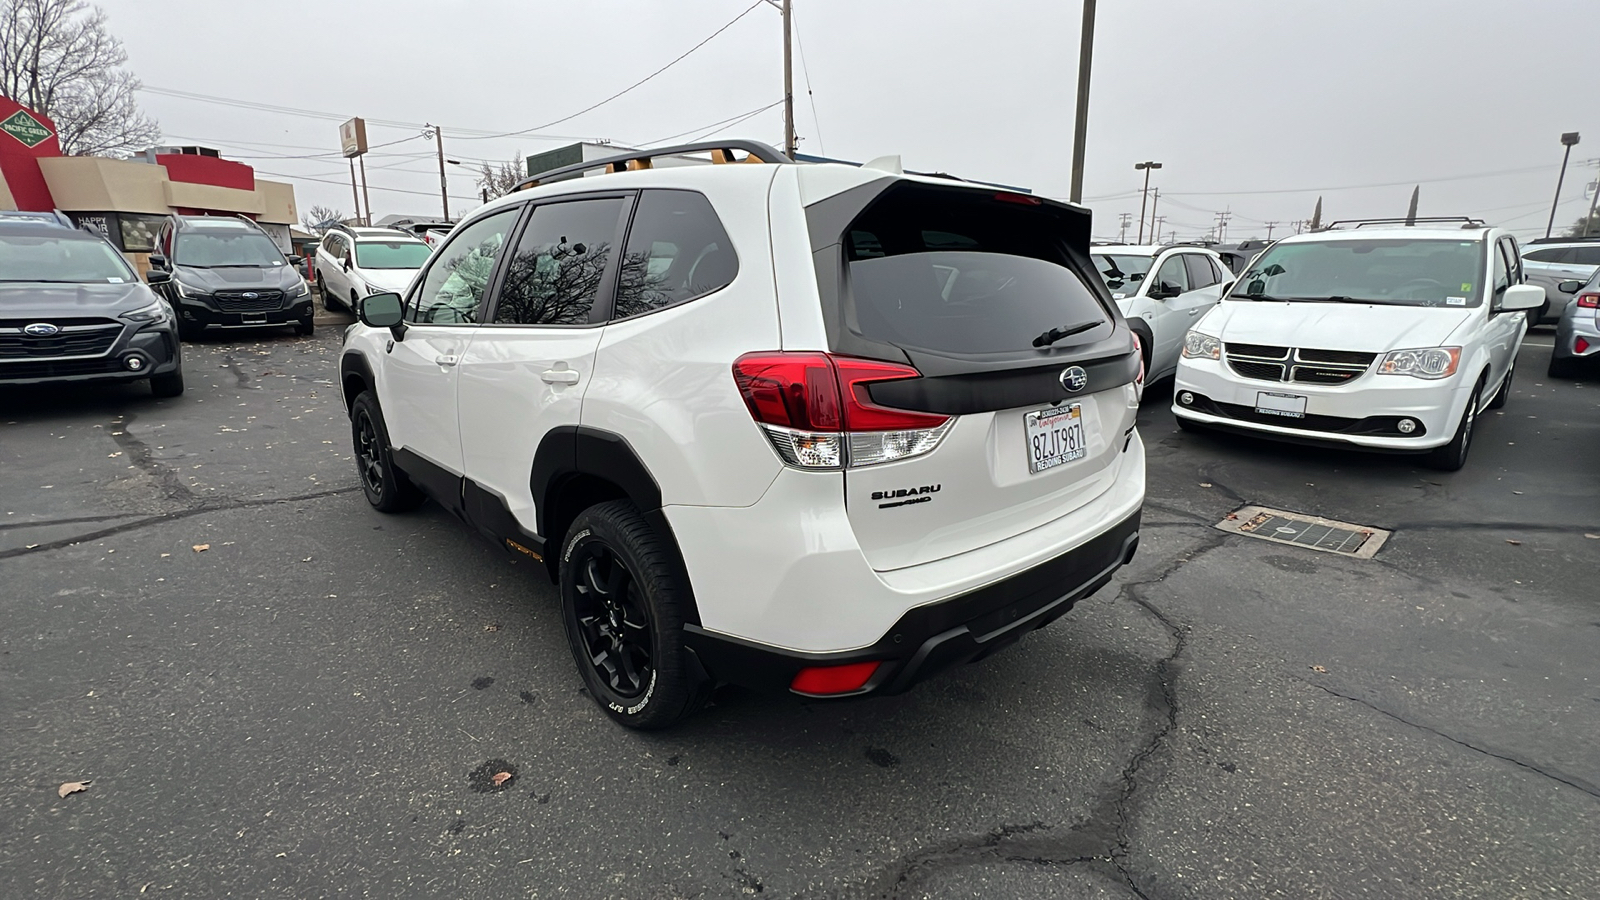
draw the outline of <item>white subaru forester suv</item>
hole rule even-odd
[[[1231,430],[1280,440],[1335,444],[1381,451],[1426,453],[1430,466],[1453,471],[1464,465],[1479,412],[1506,404],[1528,313],[1545,303],[1542,289],[1524,283],[1517,242],[1509,233],[1474,220],[1423,220],[1409,226],[1381,219],[1285,238],[1258,256],[1221,303],[1198,322],[1187,335],[1175,379],[1173,411],[1181,428]]]
[[[632,728],[663,728],[689,713],[721,681],[822,697],[896,693],[949,666],[983,657],[1057,618],[1108,581],[1137,549],[1145,456],[1136,429],[1139,358],[1131,335],[1087,258],[1091,215],[1083,208],[952,179],[903,174],[896,163],[799,165],[765,145],[736,141],[635,154],[546,172],[471,214],[449,235],[405,295],[369,296],[343,347],[341,375],[363,487],[376,509],[399,512],[429,496],[508,550],[542,561],[559,587],[566,633],[584,685],[614,719]]]

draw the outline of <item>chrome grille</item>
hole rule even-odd
[[[123,327],[120,323],[108,320],[76,319],[74,324],[37,320],[27,323],[11,324],[10,320],[0,326],[0,362],[31,360],[97,357],[105,354],[116,341]],[[55,325],[60,329],[55,335],[35,336],[26,334],[23,330],[27,324],[40,321]]]
[[[1228,343],[1226,349],[1228,364],[1232,370],[1243,377],[1266,381],[1329,385],[1345,383],[1363,374],[1378,355],[1373,353],[1309,348],[1290,348],[1260,345]]]
[[[218,291],[212,295],[218,309],[225,312],[266,312],[281,309],[283,301],[283,292],[279,290],[263,290],[259,291]],[[254,297],[246,297],[245,294],[254,294]]]

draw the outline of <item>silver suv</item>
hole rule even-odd
[[[1588,238],[1555,238],[1530,241],[1523,249],[1524,269],[1527,283],[1537,285],[1545,290],[1546,305],[1536,324],[1555,323],[1559,321],[1572,299],[1572,293],[1560,291],[1560,283],[1570,281],[1584,282],[1600,268],[1600,237]]]
[[[943,177],[905,174],[894,159],[861,166],[796,163],[764,144],[732,142],[655,150],[557,169],[482,207],[455,228],[406,293],[367,296],[342,352],[341,375],[365,497],[378,510],[397,513],[431,497],[510,551],[541,561],[559,586],[565,628],[582,681],[610,717],[631,728],[665,727],[693,710],[717,681],[825,698],[899,692],[946,667],[984,657],[1058,618],[1108,581],[1137,548],[1146,458],[1135,428],[1140,361],[1133,337],[1089,260],[1090,213],[1081,207]]]

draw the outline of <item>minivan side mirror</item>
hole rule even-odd
[[[146,273],[145,278],[147,284],[156,285],[167,283],[172,280],[172,273],[164,269],[153,268]]]
[[[1584,282],[1576,280],[1566,280],[1558,283],[1557,288],[1561,293],[1576,294],[1583,286]]]
[[[1537,285],[1520,284],[1507,287],[1495,308],[1499,311],[1513,311],[1539,309],[1546,303],[1545,291]]]
[[[359,305],[358,313],[361,321],[369,327],[391,329],[396,340],[403,340],[405,325],[403,321],[403,301],[397,293],[383,292],[367,296]]]

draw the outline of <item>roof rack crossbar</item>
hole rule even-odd
[[[739,149],[748,155],[738,162],[793,163],[792,159],[769,145],[760,142],[738,139],[668,146],[631,152],[559,167],[535,174],[521,180],[512,190],[518,191],[534,187],[549,179],[601,169],[611,172],[650,168],[653,160],[662,157],[698,152],[711,152],[713,163],[727,163],[736,161],[732,152]]]
[[[1485,224],[1484,220],[1463,216],[1442,216],[1440,217],[1400,217],[1336,220],[1325,225],[1319,230],[1326,230],[1341,226],[1353,226],[1357,228],[1370,225],[1433,223],[1461,223],[1467,227],[1481,227]]]

